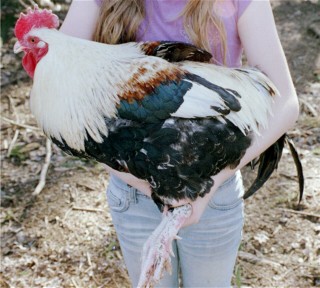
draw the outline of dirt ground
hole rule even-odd
[[[0,287],[130,287],[129,281],[105,199],[105,188],[108,182],[108,176],[102,166],[93,162],[83,161],[64,155],[56,147],[52,147],[52,155],[44,189],[38,196],[33,195],[48,153],[45,137],[38,129],[28,107],[28,95],[31,85],[15,56],[11,52],[13,40],[9,40],[2,45],[1,78],[2,95],[1,102],[1,208],[0,216],[1,230],[1,252]],[[294,139],[303,163],[306,183],[305,195],[301,205],[297,204],[298,184],[293,162],[286,149],[280,165],[270,181],[253,197],[246,201],[246,225],[232,284],[239,287],[320,287],[320,96],[320,1],[285,0],[272,2],[278,30],[299,96],[301,113],[298,123],[289,133]],[[247,186],[254,176],[250,168],[243,168]]]

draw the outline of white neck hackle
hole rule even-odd
[[[126,81],[130,74],[130,59],[140,57],[138,50],[133,44],[127,48],[122,50],[123,54],[119,56],[119,48],[115,49],[113,45],[107,45],[68,36],[55,30],[41,29],[35,29],[29,33],[48,43],[49,51],[39,62],[35,71],[33,87],[31,93],[31,110],[43,130],[49,137],[53,137],[60,141],[64,140],[68,146],[76,150],[84,150],[84,143],[88,133],[95,142],[102,142],[102,136],[107,136],[108,132],[104,119],[116,117],[116,106],[119,102],[117,92],[120,88],[119,83]],[[121,63],[121,69],[117,63]]]

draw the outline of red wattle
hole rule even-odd
[[[48,46],[46,45],[45,47],[38,49],[31,50],[27,52],[26,53],[23,58],[22,63],[22,64],[28,75],[32,78],[34,77],[34,75],[37,63],[47,54],[48,50]]]
[[[28,75],[32,78],[34,77],[34,74],[36,66],[37,63],[35,58],[33,54],[34,53],[28,52],[24,55],[22,62],[22,64],[24,68]]]

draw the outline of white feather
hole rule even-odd
[[[186,118],[205,117],[209,116],[213,117],[221,115],[210,107],[213,106],[222,108],[226,107],[226,106],[222,99],[218,94],[211,90],[197,83],[193,83],[192,88],[185,94],[183,103],[176,112],[170,115],[177,117]]]
[[[236,70],[208,64],[191,62],[184,62],[179,66],[187,71],[202,77],[210,82],[226,89],[231,89],[236,91],[240,94],[241,98],[237,98],[241,105],[241,110],[237,112],[232,112],[224,117],[229,120],[235,125],[244,133],[248,130],[252,131],[258,135],[260,127],[267,127],[269,117],[272,116],[272,110],[273,100],[268,91],[260,85],[268,85],[278,94],[277,89],[265,75],[257,70],[251,69],[243,69],[248,73],[243,73]],[[224,108],[226,106],[219,94],[203,86],[196,84],[190,90],[184,97],[184,102],[176,112],[172,115],[176,117],[188,118],[217,116],[218,113],[210,108],[213,106]],[[220,121],[223,117],[218,117]]]

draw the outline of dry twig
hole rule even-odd
[[[320,214],[316,214],[307,212],[299,211],[283,208],[276,208],[279,210],[292,213],[295,214],[297,214],[305,216],[320,218]]]
[[[11,154],[13,148],[18,138],[20,130],[19,132],[18,128],[15,132],[14,136],[9,146],[7,153],[7,157],[9,157]]]
[[[71,278],[71,281],[73,285],[77,288],[80,288],[74,278]]]
[[[287,269],[284,273],[278,276],[275,276],[272,278],[279,282],[280,281],[284,279],[284,278],[288,276],[288,274],[292,273],[292,272],[302,266],[299,265],[297,265],[292,268]]]
[[[2,120],[13,125],[27,129],[33,130],[36,131],[41,131],[40,128],[33,126],[28,125],[20,123],[17,122],[7,118],[3,116],[1,116],[1,120]]]
[[[310,103],[306,100],[302,98],[299,98],[299,100],[309,111],[313,117],[318,117],[318,113],[317,112]]]
[[[47,172],[50,165],[52,152],[51,140],[47,139],[46,144],[46,150],[47,152],[44,165],[43,165],[40,176],[40,180],[36,188],[32,194],[33,196],[40,194],[40,193],[43,189],[45,187],[46,179]]]
[[[245,260],[247,260],[252,263],[259,263],[268,264],[273,266],[280,267],[281,265],[281,264],[268,259],[262,257],[258,257],[255,255],[247,252],[241,251],[239,251],[238,256],[239,254],[239,258],[241,258]]]
[[[92,267],[91,257],[89,252],[87,252],[87,260],[90,267]]]
[[[72,209],[75,210],[83,211],[92,212],[104,212],[104,210],[96,208],[87,207],[83,207],[73,206]]]

